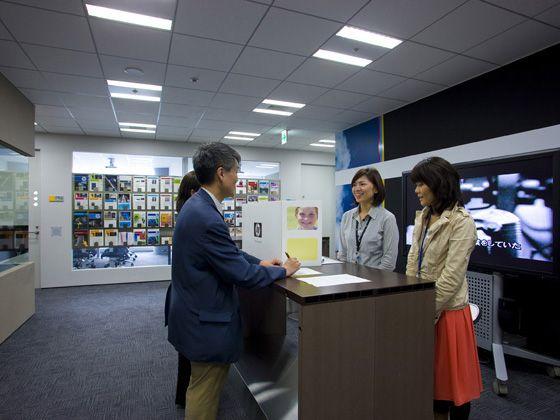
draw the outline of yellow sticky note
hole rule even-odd
[[[318,258],[318,238],[287,238],[287,253],[292,257],[298,258],[301,262],[302,261],[314,260]]]

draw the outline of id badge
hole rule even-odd
[[[361,255],[357,253],[356,256],[356,258],[355,259],[357,264],[361,264]]]

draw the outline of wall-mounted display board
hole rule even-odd
[[[28,247],[28,172],[20,172],[0,171],[0,251],[7,251],[21,253],[27,251]]]
[[[155,176],[88,174],[73,174],[73,210],[72,214],[73,248],[93,248],[123,246],[146,246],[171,245],[175,220],[175,205],[181,177],[163,176]]]
[[[242,206],[247,203],[260,202],[279,201],[281,196],[280,180],[258,179],[240,179],[237,181],[235,198],[227,198],[222,202],[223,206],[223,213],[224,219],[229,228],[232,238],[237,239],[241,239],[242,235],[243,215]]]

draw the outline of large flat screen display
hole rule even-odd
[[[472,266],[504,271],[521,271],[548,274],[557,274],[558,258],[558,198],[559,152],[536,155],[455,165],[461,177],[461,191],[465,207],[474,219],[477,229],[477,242],[470,261]],[[403,173],[404,229],[404,241],[407,251],[412,242],[412,236],[415,213],[421,209],[410,178],[410,172]]]

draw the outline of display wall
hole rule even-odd
[[[106,153],[137,154],[155,156],[175,156],[184,158],[183,172],[188,170],[186,156],[192,156],[199,145],[192,143],[105,138],[85,136],[57,135],[36,134],[37,147],[40,151],[41,191],[41,287],[56,287],[91,284],[123,283],[130,282],[166,280],[170,279],[170,270],[168,266],[135,267],[125,270],[110,268],[103,270],[72,270],[72,254],[71,250],[72,236],[72,214],[73,198],[72,183],[69,179],[72,173],[72,153],[76,151]],[[334,156],[327,153],[244,147],[234,147],[240,152],[242,160],[278,162],[280,166],[280,178],[282,198],[297,198],[301,196],[300,184],[301,164],[334,165]],[[63,196],[64,202],[49,203],[48,198],[50,194]],[[330,184],[318,188],[333,188]]]

